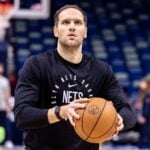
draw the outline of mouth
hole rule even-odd
[[[71,33],[72,34],[68,34],[69,37],[76,37],[76,35]]]

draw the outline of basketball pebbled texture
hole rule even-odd
[[[87,105],[85,109],[80,109],[76,110],[79,115],[80,115],[80,119],[76,120],[75,121],[75,126],[74,128],[76,132],[80,137],[82,139],[88,142],[93,143],[102,143],[108,140],[108,138],[109,138],[115,134],[116,130],[117,117],[117,113],[113,105],[108,101],[102,98],[98,98],[94,97],[95,98],[89,98],[91,99]]]

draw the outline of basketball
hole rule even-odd
[[[102,143],[108,140],[108,138],[109,138],[115,134],[116,130],[117,117],[117,113],[113,105],[108,101],[102,98],[89,98],[91,99],[87,105],[85,109],[80,109],[76,110],[79,115],[80,115],[80,119],[75,119],[75,128],[74,126],[75,131],[79,136],[82,139],[88,142],[93,143]]]

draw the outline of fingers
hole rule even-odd
[[[80,99],[74,100],[73,103],[86,103],[90,101],[90,99],[86,98],[82,98]]]
[[[108,101],[108,104],[109,102],[112,106],[113,104],[113,102],[112,101]]]
[[[89,99],[87,98],[84,98],[75,100],[74,101],[67,105],[68,106],[66,112],[67,110],[67,117],[69,120],[71,124],[71,125],[75,126],[74,120],[77,119],[81,118],[80,117],[79,114],[77,114],[76,110],[79,109],[84,109],[89,101]]]
[[[120,132],[124,127],[123,118],[118,114],[117,113],[118,117],[117,128],[117,132]]]
[[[124,127],[123,118],[118,114],[117,113],[118,119],[116,126],[118,127],[116,127],[116,131],[114,135],[112,136],[115,137],[119,134],[119,133],[122,129],[123,130]]]
[[[122,129],[123,131],[124,126],[123,119],[120,115],[121,114],[117,114],[118,120],[116,126],[116,131],[113,136],[113,137],[117,135],[118,135],[118,134]],[[112,101],[109,101],[109,103],[113,105]]]
[[[69,120],[71,125],[74,126],[75,126],[75,124],[72,116],[70,115],[68,115],[68,120]]]
[[[87,103],[70,103],[70,107],[73,109],[81,109],[86,107]]]
[[[74,108],[75,109],[85,108],[87,104],[90,100],[87,98],[81,98],[83,99],[78,99],[73,101],[70,103],[70,107]]]
[[[79,113],[78,115],[74,109],[69,109],[68,111],[68,115],[73,117],[74,118],[79,119],[80,118]]]

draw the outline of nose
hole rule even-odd
[[[69,30],[71,31],[75,31],[75,25],[73,21],[70,23]]]

